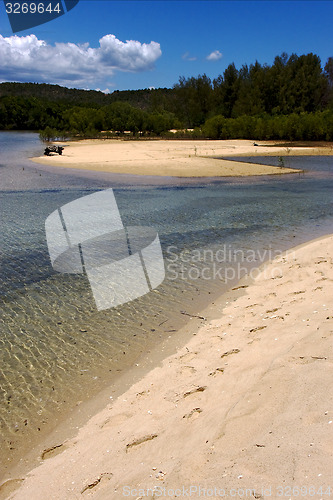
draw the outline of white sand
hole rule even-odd
[[[217,489],[211,498],[234,498],[296,498],[291,489],[303,487],[303,498],[328,499],[327,488],[332,479],[333,459],[332,337],[333,331],[332,301],[333,291],[332,235],[288,252],[264,267],[254,282],[232,292],[233,299],[221,313],[221,318],[203,326],[187,345],[150,372],[79,430],[77,436],[56,448],[57,456],[47,451],[40,465],[23,478],[15,478],[1,488],[2,497],[18,500],[43,500],[48,499],[71,500],[84,498],[109,499],[136,498],[152,497],[152,488],[156,490],[155,498],[167,498],[170,491],[183,488],[193,498],[201,498],[197,488]],[[241,492],[249,489],[247,496]]]
[[[86,140],[77,142],[71,142],[66,145],[62,155],[43,156],[38,158],[33,158],[34,162],[62,167],[128,174],[185,177],[243,176],[294,173],[299,171],[294,169],[216,159],[216,157],[251,155],[279,155],[286,157],[293,155],[318,154],[333,154],[332,148],[293,147],[289,148],[274,146],[275,142],[265,142],[265,145],[254,146],[252,141],[244,140],[209,141],[177,140]]]

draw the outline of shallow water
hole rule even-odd
[[[42,154],[43,146],[35,133],[0,132],[1,269],[0,296],[2,313],[0,383],[0,421],[3,443],[1,455],[3,464],[9,463],[11,458],[22,453],[26,445],[48,429],[50,420],[54,421],[81,400],[104,387],[119,371],[135,363],[139,355],[162,338],[181,327],[189,318],[181,312],[196,314],[209,303],[214,293],[222,293],[230,283],[227,278],[240,278],[247,268],[259,265],[279,251],[332,231],[333,224],[332,189],[332,157],[317,157],[288,158],[289,166],[305,169],[305,174],[235,179],[169,179],[97,173],[60,169],[34,164],[26,158]],[[113,188],[124,226],[150,226],[158,231],[165,260],[166,278],[157,289],[140,298],[112,309],[97,311],[85,275],[62,275],[52,270],[47,249],[44,224],[47,216],[59,207],[73,200],[109,187]]]

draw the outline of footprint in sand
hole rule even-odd
[[[253,333],[260,330],[267,328],[267,326],[257,326],[259,327],[255,327],[251,329],[250,328],[250,333]]]
[[[128,450],[132,448],[140,445],[147,442],[152,440],[158,437],[158,434],[150,434],[143,436],[140,438],[134,440],[126,445],[126,452],[127,454]]]
[[[111,427],[118,426],[133,416],[130,414],[122,413],[124,414],[119,414],[112,416],[111,416],[105,420],[105,421],[100,427],[101,429],[107,427]]]
[[[303,297],[299,297],[299,298],[291,300],[290,303],[290,304],[302,302],[305,300]]]
[[[140,397],[148,396],[150,393],[149,388],[148,390],[144,390],[137,393],[136,392],[136,397],[142,398]]]
[[[181,366],[179,370],[179,372],[181,375],[188,376],[193,374],[196,373],[196,369],[192,366],[187,365],[185,366]]]
[[[200,408],[194,408],[188,413],[184,415],[183,414],[183,419],[189,419],[194,420],[192,419],[198,417],[198,416],[203,410]]]
[[[233,354],[236,354],[240,352],[240,349],[236,348],[235,348],[233,349],[232,349],[226,352],[221,355],[221,358],[223,358]]]
[[[9,497],[9,495],[19,488],[22,483],[25,479],[8,479],[8,480],[1,484],[0,487],[0,497],[4,499]]]
[[[207,388],[207,386],[200,386],[192,389],[191,390],[184,393],[183,396],[185,398],[191,395],[195,394],[199,392],[204,392]]]
[[[220,367],[217,368],[213,371],[209,373],[209,376],[217,376],[215,375],[220,374],[224,372],[224,368]]]
[[[197,353],[198,352],[188,352],[181,356],[180,356],[179,360],[180,359],[183,361],[190,361],[196,357]]]
[[[70,443],[72,444],[66,443],[60,443],[62,444],[55,445],[51,447],[44,450],[43,451],[41,454],[41,459],[44,460],[52,457],[55,456],[71,446],[72,446],[76,443]]]
[[[112,473],[104,472],[99,475],[96,479],[86,484],[81,491],[81,494],[87,494],[90,490],[94,490],[93,493],[95,493],[97,489],[98,490],[106,485],[113,475]]]
[[[307,364],[319,361],[326,361],[328,357],[324,356],[300,356],[298,357],[293,357],[289,358],[289,361],[298,364]]]

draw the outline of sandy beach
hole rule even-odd
[[[75,437],[63,442],[55,441],[49,449],[40,449],[40,464],[25,476],[12,474],[7,482],[1,486],[0,497],[21,500],[94,498],[98,499],[203,497],[220,498],[328,498],[333,463],[332,356],[333,317],[330,304],[333,291],[332,234],[289,251],[261,267],[256,276],[245,278],[217,303],[212,305],[216,319],[202,322],[201,328],[182,346],[91,419],[79,429]]]
[[[248,140],[213,140],[209,141],[187,140],[120,140],[87,140],[67,143],[62,155],[43,156],[31,159],[35,162],[62,167],[128,174],[182,177],[205,177],[267,175],[296,173],[300,170],[273,166],[259,165],[242,162],[231,161],[218,158],[231,156],[268,155],[277,156],[333,154],[333,149],[329,144],[325,147],[314,146],[304,147],[299,146],[287,147],[283,144],[279,145],[274,141],[265,141],[265,143],[254,143]]]

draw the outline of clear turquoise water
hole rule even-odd
[[[210,272],[216,263],[203,256],[203,249],[209,249],[213,255],[224,247],[231,254],[239,249],[245,254],[251,250],[259,256],[252,266],[261,264],[259,251],[267,250],[266,257],[313,238],[333,231],[332,190],[333,186],[332,157],[314,157],[288,158],[289,165],[306,170],[304,174],[235,179],[181,179],[144,177],[65,170],[33,164],[28,158],[42,154],[43,146],[35,133],[0,132],[1,269],[0,286],[1,315],[0,414],[2,460],[5,465],[9,458],[22,453],[24,443],[31,442],[48,429],[49,422],[64,414],[79,400],[87,398],[110,382],[115,374],[134,363],[139,355],[164,336],[182,326],[188,318],[181,311],[197,314],[211,300],[212,294],[222,293],[228,285],[225,281],[225,268],[236,265],[234,260],[218,263],[219,273]],[[113,309],[97,312],[85,276],[57,274],[51,267],[47,251],[44,227],[46,216],[67,202],[108,187],[113,187],[124,225],[149,225],[158,231],[165,259],[166,279],[156,290],[132,302]],[[198,259],[193,258],[195,250],[200,250]],[[260,162],[273,160],[260,158]]]

